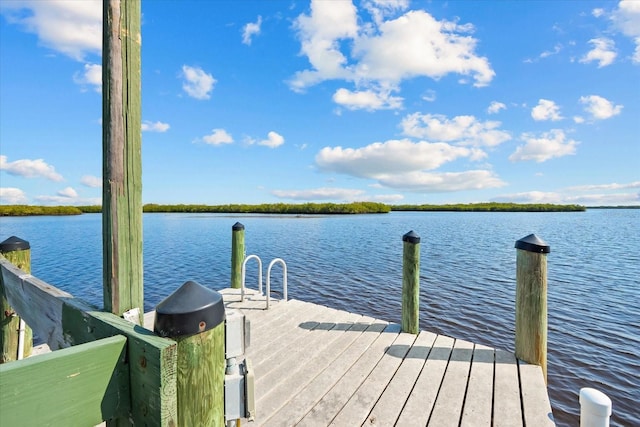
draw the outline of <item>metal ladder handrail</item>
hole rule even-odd
[[[241,301],[244,301],[245,288],[246,270],[246,266],[247,262],[251,259],[256,259],[258,263],[258,269],[259,267],[258,276],[258,290],[261,296],[263,294],[262,281],[262,262],[259,256],[253,254],[247,256],[244,260],[242,265],[241,280],[242,278],[241,295]]]
[[[267,273],[266,290],[266,309],[269,309],[270,295],[270,275],[273,265],[277,263],[281,263],[283,267],[283,300],[287,302],[287,268],[286,264],[284,260],[280,258],[274,258],[270,263],[268,267]]]

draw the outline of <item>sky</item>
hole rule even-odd
[[[604,1],[490,1],[328,0],[154,1],[142,1],[142,203],[179,204],[341,203],[371,201],[393,204],[430,204],[486,202],[563,203],[587,205],[640,205],[640,0]],[[102,6],[101,1],[0,0],[0,204],[63,205],[101,205],[102,164],[101,75]]]

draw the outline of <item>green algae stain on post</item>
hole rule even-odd
[[[235,288],[238,289],[242,287],[242,266],[245,256],[245,229],[244,225],[237,221],[232,227],[232,242],[231,265],[231,288]]]
[[[154,330],[158,335],[171,338],[177,342],[177,388],[178,426],[225,426],[224,408],[224,380],[226,363],[225,356],[225,310],[222,296],[217,292],[208,289],[193,281],[188,281],[158,305],[156,309]]]
[[[517,250],[516,293],[516,309],[515,354],[517,358],[529,363],[541,366],[546,383],[547,375],[547,255],[550,251],[550,246],[532,233],[514,243]]]
[[[413,334],[418,334],[419,330],[419,325],[420,263],[420,238],[413,230],[402,236],[403,244],[403,276],[402,299],[402,331]]]
[[[103,5],[103,155],[103,287],[105,310],[120,315],[133,308],[139,308],[141,325],[143,310],[142,214],[141,143],[141,70],[140,54],[141,46],[140,28],[141,6],[139,0],[104,0]]]
[[[32,351],[32,331],[19,317],[14,314],[14,311],[8,303],[5,295],[3,279],[0,276],[0,348],[1,352],[0,357],[0,363],[18,360],[20,358],[30,356]],[[31,273],[31,259],[30,246],[29,242],[15,236],[11,236],[0,244],[0,253],[11,263],[27,273]],[[19,336],[23,328],[23,342],[22,349],[19,349]]]

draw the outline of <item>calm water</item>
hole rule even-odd
[[[412,229],[421,236],[421,327],[438,333],[513,351],[515,307],[515,241],[533,232],[552,247],[548,259],[548,381],[554,414],[558,425],[579,425],[579,388],[592,386],[606,393],[613,401],[612,425],[640,426],[640,248],[640,210],[592,210],[581,213],[402,213],[379,215],[293,217],[289,216],[178,214],[144,214],[145,310],[149,310],[188,279],[216,289],[230,286],[231,227],[237,220],[245,225],[246,254],[258,254],[265,268],[274,257],[283,258],[287,264],[290,297],[399,322],[401,310],[402,235]],[[33,274],[52,284],[94,304],[102,306],[101,216],[96,213],[73,217],[0,218],[0,240],[15,235],[31,242]],[[256,262],[249,262],[247,286],[257,287]],[[275,266],[271,287],[281,288],[281,267]]]

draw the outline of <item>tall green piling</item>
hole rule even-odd
[[[103,209],[103,290],[105,310],[121,316],[127,310],[138,308],[140,325],[143,317],[142,205],[141,120],[141,30],[141,6],[139,0],[104,0],[103,5],[103,88]]]
[[[245,256],[245,229],[244,225],[237,221],[232,227],[232,239],[231,262],[231,288],[235,288],[238,289],[242,287],[242,266]]]
[[[403,274],[402,297],[402,331],[407,333],[418,334],[419,330],[419,307],[420,303],[419,299],[420,289],[420,238],[413,230],[402,236],[403,244]]]

